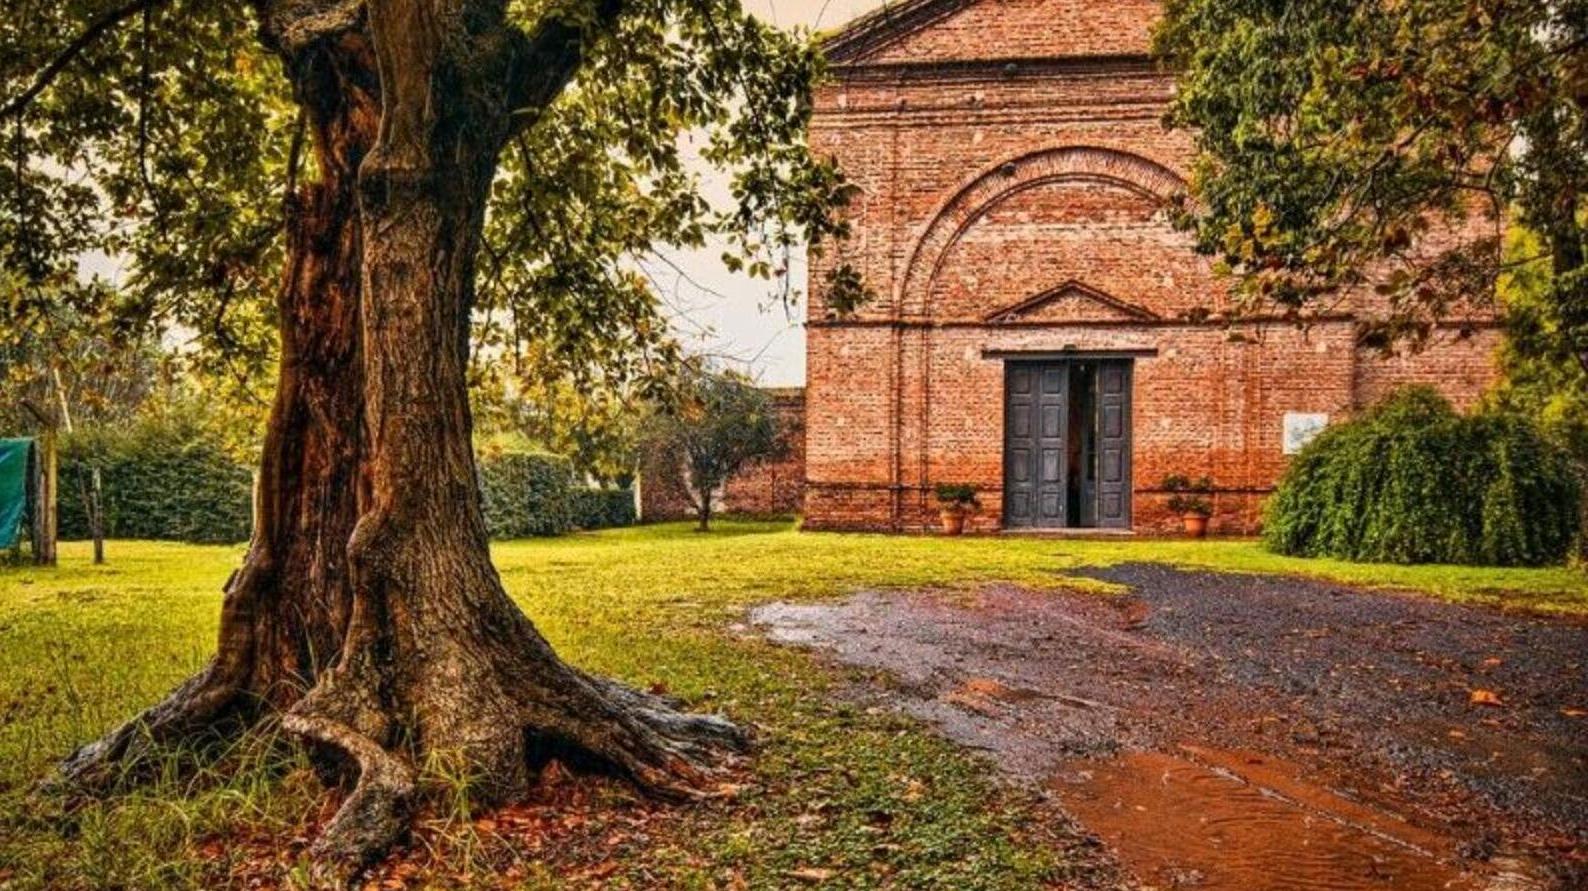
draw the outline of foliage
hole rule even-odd
[[[1525,418],[1495,412],[1461,416],[1431,389],[1409,387],[1355,420],[1326,430],[1295,459],[1269,504],[1264,536],[1267,545],[1280,553],[1378,562],[1540,565],[1562,561],[1578,531],[1579,485],[1568,457]]]
[[[92,471],[97,468],[101,473],[103,510],[106,537],[209,543],[241,542],[250,538],[252,518],[252,476],[194,416],[172,413],[148,415],[126,426],[90,428],[63,439],[59,461],[59,536],[65,540],[90,538],[87,503]]]
[[[256,379],[272,365],[283,248],[281,232],[298,187],[316,177],[312,140],[274,56],[257,40],[256,3],[181,0],[21,4],[0,18],[0,123],[8,160],[0,169],[0,288],[11,330],[32,331],[68,311],[94,331],[166,335],[213,379]],[[724,244],[724,263],[769,281],[784,299],[795,299],[786,258],[796,244],[820,245],[845,233],[834,211],[851,192],[834,165],[807,152],[803,137],[822,60],[809,36],[782,32],[745,13],[737,0],[650,0],[632,4],[611,32],[588,34],[580,73],[538,120],[508,147],[492,192],[476,289],[475,353],[492,362],[531,356],[536,374],[591,389],[648,385],[679,358],[658,295],[642,271],[661,246],[688,248]],[[516,24],[529,33],[548,19],[594,22],[593,0],[530,0],[509,5]],[[85,258],[113,257],[124,271],[116,288],[83,276],[78,263]],[[701,167],[713,168],[729,183],[725,199],[702,187]]]
[[[1500,358],[1504,380],[1490,399],[1497,407],[1535,417],[1547,435],[1567,448],[1579,465],[1588,468],[1588,371],[1574,359],[1570,340],[1550,312],[1551,265],[1539,258],[1543,244],[1535,234],[1521,227],[1513,227],[1507,239],[1507,255],[1513,262],[1500,280],[1500,297],[1505,308],[1507,339]]]
[[[1182,475],[1171,475],[1165,477],[1160,486],[1163,491],[1171,493],[1171,497],[1167,501],[1167,507],[1170,512],[1181,516],[1196,515],[1207,517],[1212,515],[1213,507],[1209,495],[1215,490],[1212,478],[1205,476],[1194,481]]]
[[[738,471],[753,461],[777,457],[786,448],[771,396],[737,373],[688,368],[683,373],[677,402],[652,422],[646,446],[657,458],[646,463],[663,473],[676,472],[679,477],[669,481],[690,496],[703,530],[709,525],[713,495]]]
[[[1535,306],[1578,363],[1588,368],[1588,270],[1584,270],[1584,194],[1588,189],[1588,12],[1580,0],[1410,0],[1406,2],[1341,3],[1336,0],[1170,0],[1155,46],[1180,75],[1169,121],[1193,131],[1199,153],[1181,220],[1195,232],[1197,245],[1239,276],[1248,308],[1270,308],[1299,316],[1326,309],[1346,289],[1376,288],[1388,307],[1364,326],[1363,342],[1386,347],[1398,339],[1426,340],[1440,317],[1459,316],[1469,301],[1485,302],[1509,261],[1502,261],[1502,220],[1509,216],[1539,235],[1541,260],[1553,270],[1548,290]],[[1474,224],[1454,240],[1452,229]]]
[[[0,330],[0,392],[7,394],[0,406],[0,430],[21,433],[124,421],[133,414],[157,382],[160,363],[159,345],[150,337],[106,329],[95,319],[79,311],[70,301],[63,301],[49,313],[30,318],[21,314]],[[16,280],[0,267],[0,305],[14,305]],[[89,288],[97,294],[104,288]]]
[[[510,450],[488,450],[479,455],[478,472],[484,516],[492,538],[509,539],[531,536],[554,536],[564,534],[574,527],[573,476],[571,466],[565,457],[544,453]]]
[[[572,527],[584,530],[598,530],[633,526],[637,518],[633,489],[577,488],[571,492]]]
[[[533,344],[522,344],[509,362],[498,358],[476,357],[475,383],[471,390],[478,428],[514,434],[553,453],[567,456],[577,474],[623,488],[632,485],[638,462],[640,430],[651,410],[639,394],[646,388],[634,383],[609,379],[577,381],[574,376],[557,371],[556,363],[545,361],[544,351]]]
[[[964,509],[975,509],[980,507],[975,486],[967,484],[955,484],[943,483],[937,485],[935,489],[936,498],[939,504],[947,508]]]
[[[85,329],[136,335],[177,324],[195,346],[236,357],[258,358],[271,347],[271,297],[279,280],[281,211],[293,114],[277,73],[240,18],[244,11],[221,5],[175,0],[126,5],[89,2],[14,5],[0,20],[0,83],[9,161],[0,172],[0,264],[11,277],[5,289],[11,317],[24,329],[69,311]],[[129,11],[84,48],[31,102],[19,102],[44,65],[113,9]],[[107,268],[111,256],[128,263],[118,288],[83,274],[78,263]]]

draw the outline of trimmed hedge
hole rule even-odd
[[[101,475],[101,501],[107,538],[167,540],[201,543],[230,543],[246,541],[252,532],[251,471],[237,464],[194,423],[168,419],[143,421],[122,430],[79,434],[62,440],[59,458],[58,534],[62,540],[80,540],[92,537],[84,496],[88,490],[92,469],[97,466]]]
[[[504,451],[480,455],[478,474],[486,523],[491,537],[501,539],[561,535],[574,528],[573,470],[567,458],[545,453],[521,451]]]
[[[637,519],[633,489],[616,489],[584,488],[572,492],[573,524],[577,529],[594,530],[625,527],[634,525]]]
[[[1295,459],[1268,505],[1264,533],[1266,547],[1280,553],[1368,562],[1481,564],[1498,566],[1543,565],[1564,561],[1578,532],[1581,491],[1569,455],[1548,441],[1531,420],[1496,412],[1461,416],[1436,391],[1409,387],[1354,421],[1326,430]]]
[[[200,543],[246,542],[252,531],[252,471],[235,463],[195,422],[181,419],[162,418],[142,421],[123,429],[84,433],[62,440],[59,475],[59,536],[65,541],[91,538],[84,497],[93,467],[99,467],[107,538],[170,540]],[[573,529],[632,525],[634,514],[631,492],[575,489],[572,466],[564,457],[532,451],[494,450],[479,458],[479,479],[486,524],[493,539],[561,535]]]

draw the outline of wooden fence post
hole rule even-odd
[[[58,502],[58,452],[56,431],[52,428],[46,428],[38,440],[39,456],[38,495],[37,503],[38,513],[34,538],[34,562],[39,565],[53,566],[57,564]]]

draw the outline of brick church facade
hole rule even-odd
[[[1182,189],[1193,147],[1188,136],[1161,126],[1174,81],[1148,58],[1150,31],[1162,9],[1147,0],[904,0],[856,21],[826,42],[834,78],[819,91],[810,139],[816,152],[836,158],[859,191],[850,208],[853,236],[836,252],[811,262],[804,510],[807,529],[919,530],[936,524],[935,485],[973,483],[983,504],[970,529],[1081,527],[1156,530],[1171,526],[1160,483],[1166,475],[1211,476],[1216,486],[1214,530],[1254,530],[1264,498],[1309,430],[1349,415],[1406,383],[1431,383],[1461,405],[1471,405],[1491,383],[1499,332],[1484,322],[1446,327],[1426,351],[1390,359],[1355,345],[1356,319],[1369,310],[1370,296],[1357,295],[1304,329],[1271,319],[1223,320],[1226,286],[1167,219],[1165,203]],[[839,258],[856,265],[877,297],[855,314],[839,317],[823,303],[825,274]]]

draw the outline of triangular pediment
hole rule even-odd
[[[898,3],[887,3],[875,10],[857,17],[822,41],[824,51],[830,60],[848,62],[870,55],[942,19],[975,0],[905,0]]]
[[[990,314],[985,319],[991,323],[1036,322],[1065,323],[1088,322],[1094,323],[1155,321],[1161,317],[1144,307],[1122,300],[1076,280],[1071,280]]]
[[[828,58],[838,64],[859,64],[911,62],[948,62],[1112,56],[1144,56],[1149,52],[1151,28],[1161,13],[1161,0],[906,0],[890,3],[857,18],[822,42]]]

